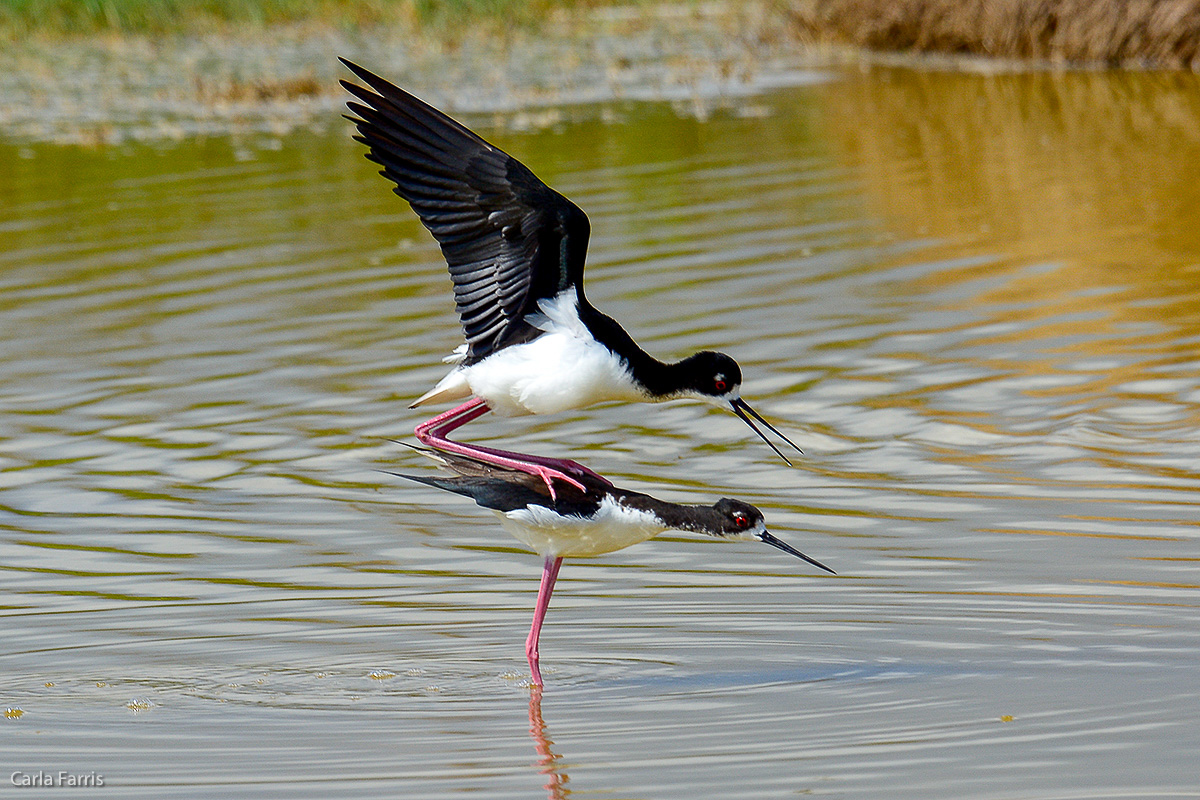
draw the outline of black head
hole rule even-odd
[[[720,530],[712,533],[723,537],[736,538],[759,539],[761,533],[765,532],[765,519],[761,511],[752,505],[735,499],[723,498],[712,506],[719,516]]]
[[[683,384],[681,393],[719,404],[728,404],[735,414],[740,418],[790,466],[790,461],[762,432],[755,424],[755,419],[799,452],[803,451],[768,422],[741,398],[740,393],[742,378],[740,367],[734,359],[722,353],[703,350],[678,363]]]
[[[682,382],[681,393],[700,396],[701,399],[727,401],[731,398],[739,396],[742,376],[738,363],[726,354],[709,351],[701,351],[679,362],[680,377]]]
[[[756,507],[744,502],[725,497],[712,506],[721,519],[722,531],[716,534],[727,538],[756,539],[782,550],[832,574],[836,574],[832,569],[811,558],[769,533],[765,527],[765,520],[762,514]]]

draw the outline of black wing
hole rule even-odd
[[[557,500],[552,500],[543,478],[517,470],[501,467],[467,456],[410,445],[400,442],[437,462],[455,475],[451,477],[437,476],[420,476],[395,472],[388,473],[472,498],[479,506],[504,512],[539,504],[562,513],[589,516],[595,513],[606,493],[607,487],[586,476],[578,478],[590,489],[584,492],[569,484],[558,482],[556,486]]]
[[[507,345],[533,338],[541,332],[524,322],[524,315],[536,310],[537,301],[581,283],[590,225],[582,210],[540,181],[528,168],[441,112],[359,66],[341,59],[372,91],[343,80],[341,85],[367,105],[349,102],[359,134],[356,139],[371,148],[366,157],[382,166],[381,174],[396,184],[394,191],[408,202],[442,247],[454,286],[456,304],[468,345],[466,364],[474,363]]]

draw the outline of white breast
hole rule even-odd
[[[455,370],[439,386],[461,381],[469,387],[471,394],[484,399],[495,413],[506,416],[555,413],[607,401],[642,401],[648,399],[634,382],[628,368],[621,359],[595,340],[579,319],[577,294],[572,287],[552,299],[539,302],[540,313],[531,316],[530,322],[546,332],[530,342],[505,348],[477,364]]]
[[[562,517],[538,505],[507,512],[496,512],[504,528],[525,545],[541,556],[593,556],[615,551],[649,539],[666,530],[653,515],[619,506],[609,498],[605,498],[595,518]]]

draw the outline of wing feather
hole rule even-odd
[[[541,332],[524,321],[527,314],[537,310],[537,302],[575,285],[582,298],[582,276],[590,228],[586,215],[575,205],[540,181],[527,167],[438,110],[361,67],[341,60],[369,89],[343,80],[342,85],[357,99],[347,104],[359,134],[353,138],[369,147],[367,158],[382,167],[380,174],[395,184],[394,192],[407,201],[441,246],[455,290],[456,306],[468,345],[464,364],[476,363],[506,345],[535,338]]]

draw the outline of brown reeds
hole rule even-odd
[[[913,51],[1074,64],[1200,70],[1200,0],[783,0],[792,19],[803,34],[820,41],[850,44],[882,51]]]

